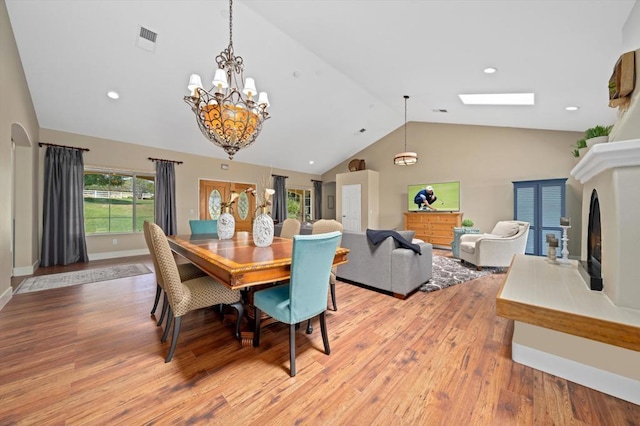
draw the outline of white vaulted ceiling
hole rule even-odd
[[[617,111],[608,107],[607,82],[622,51],[622,28],[636,0],[483,1],[319,0],[235,0],[233,34],[235,52],[245,59],[245,76],[254,77],[259,90],[269,92],[271,116],[254,146],[236,154],[237,161],[321,174],[404,124],[404,94],[410,95],[408,121],[416,121],[582,131],[597,124],[613,124]],[[192,111],[183,100],[190,73],[200,73],[207,89],[215,71],[215,56],[229,44],[228,1],[5,0],[40,127],[219,158],[227,156],[199,133]],[[535,107],[486,107],[462,105],[457,94],[492,92],[535,92]],[[154,53],[135,46],[140,25],[158,33]],[[105,95],[108,90],[118,91],[121,99],[114,101]],[[495,66],[499,72],[487,76],[482,69]],[[575,113],[564,110],[569,104],[581,107]]]

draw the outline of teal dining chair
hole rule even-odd
[[[295,354],[295,341],[296,325],[319,315],[321,331],[325,353],[330,355],[330,348],[326,326],[325,313],[327,309],[327,295],[332,264],[342,233],[337,231],[328,233],[312,235],[293,235],[293,245],[291,263],[291,274],[290,281],[286,284],[258,291],[254,295],[255,317],[254,347],[258,347],[260,339],[260,317],[262,311],[276,320],[290,325],[290,373],[292,377],[296,375]]]
[[[191,230],[191,234],[213,234],[217,233],[217,220],[190,220],[189,222]]]

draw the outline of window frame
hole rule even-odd
[[[287,206],[288,206],[289,192],[294,193],[300,196],[300,214],[295,218],[303,222],[311,221],[315,220],[313,207],[314,205],[314,201],[313,188],[297,187],[285,187],[286,193]],[[288,208],[287,210],[287,217],[289,217]],[[307,200],[309,204],[307,206]]]
[[[156,175],[155,171],[143,171],[107,168],[94,166],[85,166],[83,172],[83,177],[88,174],[117,175],[133,178],[131,191],[132,195],[132,206],[131,227],[128,231],[87,232],[87,218],[85,213],[84,218],[85,236],[118,235],[137,234],[142,233],[144,229],[136,230],[137,216],[137,200],[135,196],[136,192],[136,179],[144,179],[151,180],[154,186],[153,197],[153,216],[152,220],[155,221],[155,183]],[[84,180],[83,183],[83,209],[85,208],[84,187]],[[111,222],[111,210],[108,217],[109,222]],[[120,191],[124,193],[129,191]]]

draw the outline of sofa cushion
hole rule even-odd
[[[460,250],[468,253],[471,254],[475,253],[475,242],[462,242],[460,245]]]
[[[505,221],[499,221],[491,232],[491,234],[498,236],[502,238],[506,238],[511,237],[517,234],[519,230],[519,224],[515,222]]]

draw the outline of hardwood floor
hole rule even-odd
[[[122,279],[17,295],[0,312],[0,425],[25,424],[51,425],[178,424],[242,424],[517,425],[640,425],[640,407],[542,372],[515,363],[509,358],[513,322],[495,315],[495,298],[505,275],[492,275],[432,293],[417,292],[404,301],[345,283],[336,284],[339,312],[328,311],[327,319],[332,355],[324,355],[317,319],[313,335],[306,335],[302,326],[297,335],[297,377],[289,377],[288,326],[275,323],[262,330],[260,348],[243,348],[233,337],[232,316],[223,322],[212,308],[186,314],[173,362],[163,363],[170,343],[160,344],[161,327],[155,327],[155,318],[149,315],[155,292],[154,274]],[[143,262],[153,271],[150,257],[138,257],[93,263],[82,267],[100,267],[110,263]],[[55,272],[64,272],[73,268],[57,268]]]

